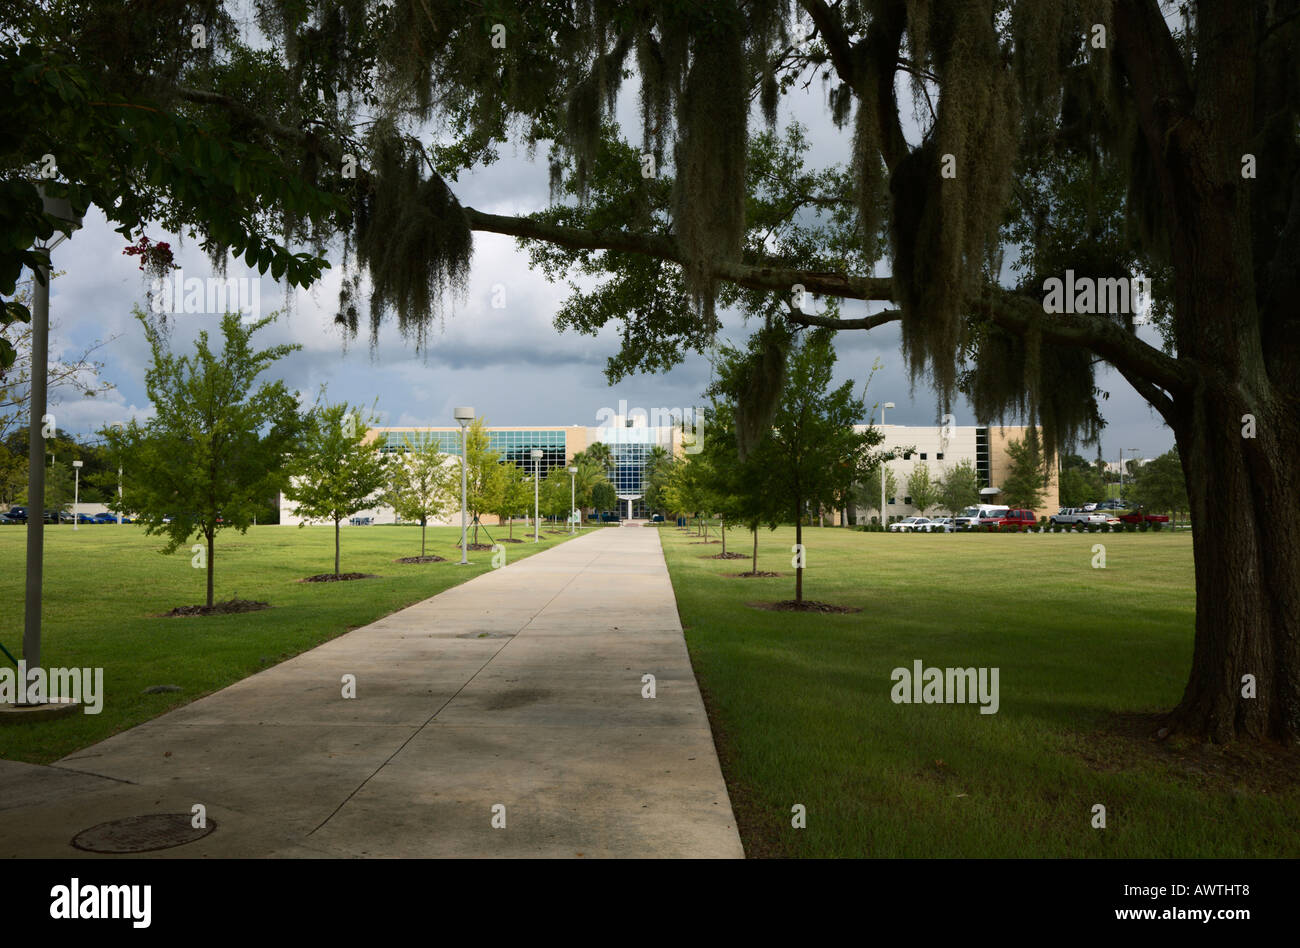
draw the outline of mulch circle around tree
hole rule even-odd
[[[441,562],[446,562],[445,558],[434,555],[428,555],[424,556],[416,556],[397,559],[393,562],[401,564],[419,564]]]
[[[782,574],[775,572],[760,571],[756,572],[750,571],[732,574],[722,574],[726,577],[731,578],[780,578]]]
[[[380,578],[375,574],[368,574],[354,572],[348,573],[335,574],[331,573],[319,574],[298,580],[301,583],[326,582],[345,581],[369,578]]]
[[[701,555],[700,558],[733,560],[731,559],[750,559],[749,555],[733,552],[727,552],[725,553]]]
[[[759,602],[745,603],[750,607],[770,611],[793,612],[809,612],[839,614],[848,614],[861,612],[861,608],[840,606],[808,600],[800,602],[792,600],[786,600],[773,603]]]
[[[227,601],[214,603],[212,606],[200,605],[180,606],[161,614],[156,617],[181,617],[232,614],[252,612],[272,608],[268,602],[260,601],[253,601],[235,598]]]
[[[690,545],[696,545],[717,544],[722,541],[716,540],[704,540],[702,541],[692,541]]]
[[[525,542],[524,540],[517,538],[503,538],[497,541],[500,543],[521,543]]]
[[[467,550],[474,551],[488,551],[492,550],[492,544],[474,543],[468,543],[466,546]]]

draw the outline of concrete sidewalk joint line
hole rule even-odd
[[[76,855],[67,842],[78,831],[109,820],[203,803],[220,828],[199,841],[157,854],[164,857],[742,857],[743,853],[656,530],[599,529],[463,583],[44,768],[0,761],[0,799],[10,803],[0,827],[0,857]],[[339,681],[344,674],[356,675],[356,699],[342,699]],[[641,697],[644,674],[656,676],[655,698]]]

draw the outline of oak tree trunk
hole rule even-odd
[[[1297,305],[1286,276],[1279,286],[1259,286],[1252,252],[1250,198],[1237,171],[1240,149],[1224,146],[1244,134],[1233,126],[1243,119],[1223,112],[1201,128],[1176,136],[1191,174],[1166,186],[1181,225],[1171,235],[1175,267],[1174,326],[1178,356],[1195,366],[1185,390],[1173,394],[1168,420],[1175,431],[1191,510],[1196,584],[1196,619],[1192,665],[1184,694],[1170,718],[1171,729],[1218,742],[1269,738],[1294,744],[1300,737],[1300,530],[1300,479],[1296,459],[1300,435],[1300,393],[1295,384],[1300,348],[1277,312]],[[1245,77],[1217,76],[1212,81],[1227,88]],[[1242,679],[1253,675],[1254,697]]]
[[[1192,667],[1182,699],[1170,718],[1173,730],[1224,742],[1237,738],[1268,738],[1294,744],[1300,737],[1300,535],[1294,520],[1300,509],[1300,479],[1294,458],[1300,434],[1297,416],[1248,405],[1237,386],[1219,387],[1204,381],[1175,425],[1191,511],[1195,566],[1196,614]],[[1255,415],[1255,438],[1243,437],[1243,415]],[[1250,693],[1245,675],[1254,678],[1253,698]]]

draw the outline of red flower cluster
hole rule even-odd
[[[147,236],[142,234],[137,243],[124,249],[123,255],[140,257],[139,269],[143,271],[147,268],[154,273],[162,273],[175,268],[172,252],[169,243],[165,242],[152,243]]]

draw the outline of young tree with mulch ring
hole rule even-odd
[[[300,527],[315,519],[332,520],[334,527],[335,551],[333,577],[340,577],[340,520],[375,504],[375,497],[389,482],[389,462],[367,438],[368,428],[378,419],[372,414],[366,417],[346,403],[333,404],[318,405],[311,414],[303,451],[291,468],[292,480],[284,492],[287,497],[296,502],[298,515],[303,518]]]
[[[452,457],[438,449],[436,442],[430,441],[418,446],[407,436],[406,451],[390,469],[392,477],[384,500],[401,519],[418,521],[421,527],[421,561],[426,560],[426,534],[428,520],[446,510],[459,495],[459,465],[450,463]]]
[[[302,346],[280,345],[256,352],[250,345],[252,335],[275,319],[278,313],[246,325],[237,313],[227,313],[220,322],[224,343],[220,354],[212,352],[207,331],[200,332],[194,356],[176,356],[169,350],[164,333],[138,307],[134,314],[143,327],[153,356],[146,374],[146,391],[156,413],[143,427],[133,420],[121,429],[105,428],[101,433],[124,470],[121,499],[113,498],[113,510],[134,512],[147,533],[167,536],[163,553],[171,554],[198,533],[206,544],[193,561],[206,567],[206,609],[214,608],[215,537],[220,530],[233,528],[246,533],[264,498],[286,486],[286,462],[297,451],[304,426],[296,395],[279,380],[253,385],[257,377],[278,360]]]

